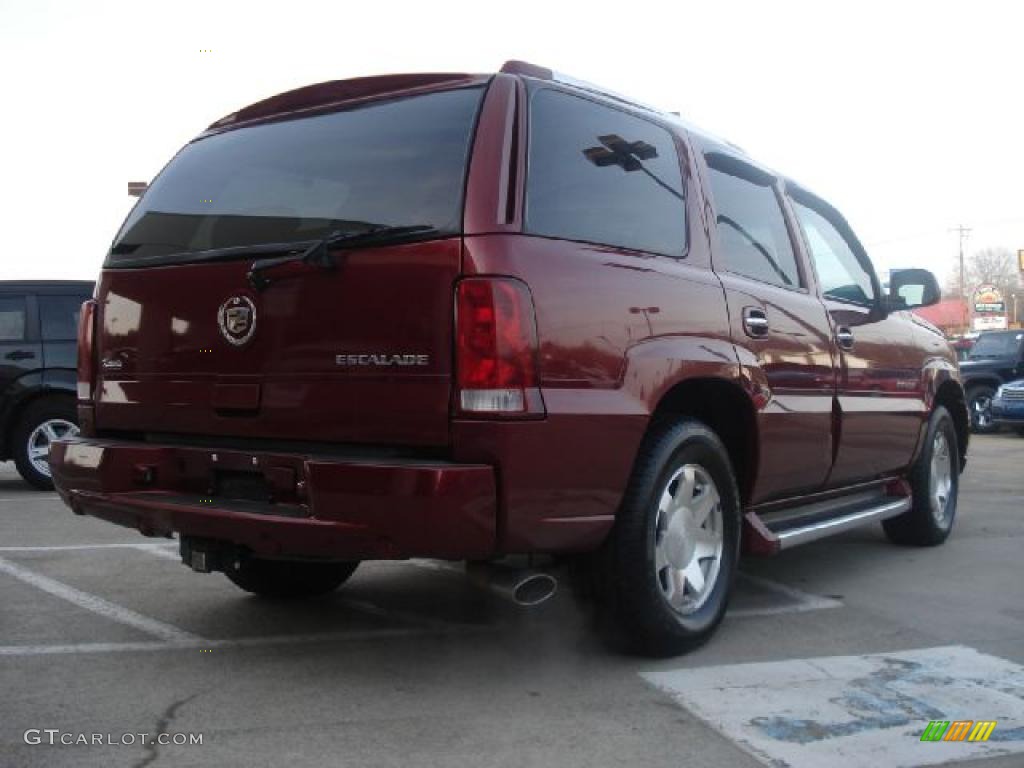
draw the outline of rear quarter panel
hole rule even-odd
[[[452,432],[458,461],[487,461],[499,465],[502,518],[498,533],[506,551],[587,549],[597,545],[611,526],[647,425],[662,396],[675,384],[691,378],[739,379],[739,365],[729,337],[722,288],[715,274],[698,264],[704,254],[694,250],[693,262],[582,243],[519,235],[491,235],[466,238],[464,274],[511,275],[528,284],[535,304],[540,348],[540,376],[547,417],[539,422],[456,421]]]

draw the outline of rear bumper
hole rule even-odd
[[[494,470],[489,466],[427,461],[373,460],[134,443],[88,438],[55,442],[49,455],[55,486],[62,499],[75,511],[139,530],[147,536],[179,535],[230,542],[263,556],[350,559],[391,559],[417,556],[457,559],[483,559],[495,553],[496,501]],[[219,472],[258,478],[270,489],[272,501],[242,501],[211,494]]]

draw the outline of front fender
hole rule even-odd
[[[955,386],[959,394],[962,405],[962,413],[952,414],[956,423],[964,432],[961,436],[961,462],[965,465],[970,419],[966,403],[965,386],[958,368],[955,363],[944,357],[930,357],[923,362],[921,374],[921,388],[925,405],[925,413],[930,414],[935,406],[938,393],[943,387]],[[914,455],[915,462],[922,448],[928,422],[927,418],[923,421]]]
[[[940,387],[948,381],[953,381],[963,391],[963,386],[959,372],[955,365],[940,356],[926,359],[921,370],[922,382],[922,390],[927,410],[930,411],[934,405],[935,397]]]

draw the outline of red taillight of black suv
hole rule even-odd
[[[543,414],[544,410],[538,382],[537,359],[538,342],[533,302],[527,287],[520,281],[508,278],[476,277],[462,280],[456,288],[456,338],[457,410],[464,414],[509,416]]]

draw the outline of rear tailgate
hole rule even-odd
[[[459,238],[337,253],[337,268],[277,281],[261,292],[252,291],[245,277],[251,260],[105,271],[99,288],[98,349],[100,362],[96,406],[97,429],[273,438],[277,439],[427,445],[447,443],[450,390],[453,285],[460,268]],[[244,344],[233,344],[222,330],[222,308],[250,308],[241,299],[252,301],[251,336]]]
[[[98,288],[96,430],[414,446],[446,445],[451,391],[454,286],[460,272],[463,196],[475,123],[486,86],[480,78],[437,76],[429,91],[396,92],[406,79],[387,77],[328,87],[333,95],[359,93],[357,102],[286,114],[263,114],[278,103],[294,107],[297,97],[282,96],[238,113],[243,122],[213,129],[185,147],[158,176],[116,236]],[[294,260],[263,285],[254,288],[249,269],[260,259]],[[331,259],[323,260],[323,240],[364,237],[330,249]],[[414,229],[414,237],[374,236],[372,245],[363,235]],[[295,270],[304,251],[319,257]],[[321,93],[319,86],[299,92],[305,100]],[[388,90],[378,98],[366,97],[370,87]]]

